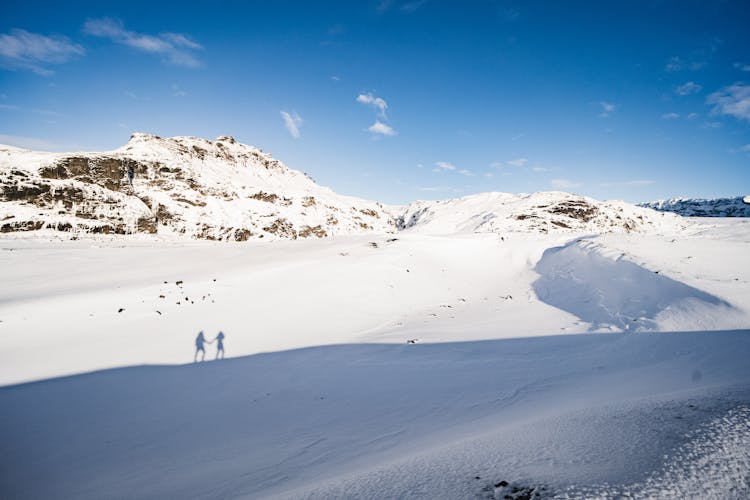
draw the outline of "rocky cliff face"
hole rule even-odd
[[[392,214],[379,203],[339,195],[317,184],[300,172],[290,169],[259,149],[241,144],[226,136],[211,141],[192,137],[162,138],[146,134],[134,134],[126,146],[110,152],[66,154],[38,153],[0,145],[0,232],[35,230],[47,228],[63,231],[111,234],[158,233],[180,234],[203,239],[244,241],[253,238],[320,238],[332,235],[395,230]]]
[[[750,217],[750,196],[743,197],[708,199],[696,199],[676,198],[668,200],[662,200],[640,204],[639,206],[647,207],[656,210],[676,213],[683,216],[704,217]]]

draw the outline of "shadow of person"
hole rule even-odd
[[[216,360],[220,359],[224,359],[224,346],[223,341],[225,337],[224,332],[220,331],[214,340],[218,341],[217,342]]]
[[[195,340],[196,351],[194,357],[194,362],[197,362],[197,357],[199,352],[202,353],[201,361],[205,361],[205,343],[207,342],[204,336],[204,332],[200,331]]]

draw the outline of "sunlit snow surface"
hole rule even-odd
[[[0,289],[0,491],[3,498],[473,498],[502,498],[513,489],[533,489],[544,497],[573,498],[745,498],[750,494],[748,458],[750,391],[750,225],[746,220],[702,219],[643,233],[586,234],[453,231],[435,219],[430,229],[309,241],[218,243],[133,237],[64,239],[52,233],[4,236],[0,241],[3,285]],[[209,339],[223,329],[228,359],[193,365],[193,339],[201,328]]]

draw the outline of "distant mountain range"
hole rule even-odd
[[[750,217],[750,195],[743,197],[707,199],[699,199],[677,198],[666,200],[661,200],[639,204],[639,206],[645,207],[660,211],[677,213],[682,216],[695,217]]]
[[[125,146],[109,152],[69,153],[36,152],[0,145],[0,232],[52,230],[81,234],[152,234],[214,240],[237,241],[265,238],[318,238],[346,234],[386,233],[407,230],[435,233],[486,232],[639,232],[683,224],[678,217],[619,202],[604,202],[563,192],[547,192],[528,194],[484,193],[443,201],[417,201],[403,208],[389,207],[374,201],[340,195],[317,184],[305,174],[289,168],[260,149],[239,143],[227,135],[212,141],[194,137],[165,138],[136,132]]]

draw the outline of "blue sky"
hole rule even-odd
[[[122,146],[133,131],[214,138],[226,134],[259,147],[338,192],[394,203],[461,196],[482,191],[530,192],[557,188],[603,199],[615,198],[635,202],[675,196],[712,197],[750,193],[750,6],[749,2],[680,0],[618,2],[377,0],[356,2],[66,2],[10,1],[0,5],[0,143],[50,150],[105,150]]]

